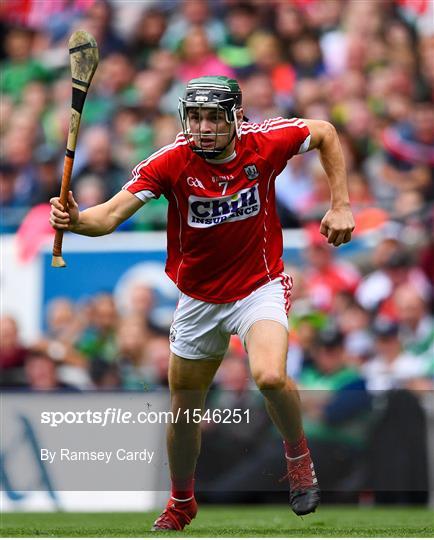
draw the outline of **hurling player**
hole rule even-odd
[[[151,199],[165,196],[169,201],[167,235],[168,256],[165,270],[181,292],[170,333],[169,381],[173,410],[201,409],[209,387],[227,349],[231,334],[238,334],[247,349],[253,379],[264,397],[268,413],[282,436],[290,486],[290,505],[296,514],[303,515],[314,511],[319,502],[319,488],[302,426],[299,395],[294,382],[287,377],[285,364],[288,344],[288,316],[292,279],[283,272],[281,227],[275,208],[275,179],[295,154],[317,149],[329,182],[330,192],[330,208],[322,220],[320,230],[330,244],[337,246],[350,241],[354,225],[349,199],[343,153],[334,126],[324,121],[277,118],[269,119],[260,124],[247,122],[243,114],[241,91],[236,80],[221,76],[205,76],[190,81],[179,106],[182,130],[173,143],[164,147],[137,165],[122,190],[107,202],[80,212],[70,191],[67,210],[61,206],[58,198],[52,198],[50,222],[54,228],[89,236],[109,234]],[[194,475],[200,447],[200,424],[183,421],[168,426],[167,443],[172,485],[171,496],[165,509],[155,522],[153,530],[181,530],[196,516],[197,506],[194,496]]]

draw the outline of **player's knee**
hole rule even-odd
[[[286,375],[279,370],[269,370],[260,371],[252,374],[257,386],[261,392],[269,390],[279,390],[283,389],[286,383]]]

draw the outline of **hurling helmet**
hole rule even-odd
[[[238,82],[234,79],[223,76],[203,76],[189,81],[185,89],[184,97],[179,99],[179,112],[182,124],[183,132],[193,151],[202,157],[207,158],[215,157],[222,153],[238,133],[238,126],[236,110],[241,108],[242,104],[242,94]],[[203,108],[214,108],[217,112],[217,117],[222,114],[229,125],[234,128],[230,138],[222,148],[218,143],[218,136],[227,135],[231,133],[215,133],[215,143],[214,148],[201,148],[200,143],[201,137],[200,128],[198,133],[193,133],[190,126],[189,117],[188,113],[189,109],[196,109],[200,113]],[[193,139],[199,140],[199,145]]]

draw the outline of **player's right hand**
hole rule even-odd
[[[63,230],[71,230],[79,222],[79,209],[77,204],[73,197],[72,192],[69,190],[68,197],[68,206],[65,210],[58,197],[54,197],[50,199],[51,209],[49,222],[54,229]]]

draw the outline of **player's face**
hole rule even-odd
[[[199,107],[197,108],[189,108],[187,112],[188,118],[189,130],[193,138],[194,144],[198,147],[204,150],[223,149],[227,146],[232,136],[234,127],[227,121],[223,109]]]

